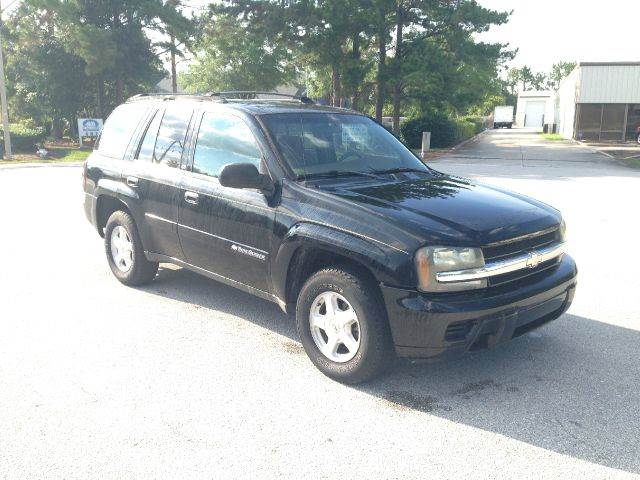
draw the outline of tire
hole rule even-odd
[[[393,359],[392,343],[385,309],[375,285],[367,281],[363,275],[349,269],[329,268],[319,271],[310,277],[302,288],[297,299],[296,312],[297,329],[303,346],[307,354],[316,367],[327,376],[342,383],[353,384],[364,382],[380,375]],[[338,302],[336,306],[343,319],[355,313],[356,323],[344,329],[337,327],[327,327],[327,331],[313,326],[312,316],[319,318],[327,315],[325,298],[338,297]],[[330,358],[321,349],[322,342],[331,343],[327,334],[330,329],[334,338],[343,334],[348,330],[351,334],[349,342],[340,344],[335,356],[342,356],[339,360]],[[347,349],[347,343],[352,344],[357,332],[357,348]],[[324,307],[325,313],[321,314]]]
[[[110,268],[116,278],[122,283],[129,286],[141,285],[150,282],[155,278],[158,268],[158,263],[148,261],[144,254],[144,249],[134,221],[129,213],[122,211],[116,211],[108,219],[105,230],[105,251]],[[119,255],[117,245],[125,245],[129,240],[129,245],[121,247],[122,251]]]

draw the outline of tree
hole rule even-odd
[[[194,61],[187,72],[181,76],[180,80],[185,89],[192,92],[200,92],[230,90],[271,90],[294,79],[294,73],[290,65],[290,52],[284,45],[274,44],[267,39],[264,33],[247,28],[246,24],[229,14],[221,13],[204,23],[204,34],[201,39],[195,46],[196,55]]]
[[[193,31],[193,25],[180,11],[175,2],[162,3],[156,0],[25,0],[36,8],[49,12],[55,34],[62,42],[66,51],[83,60],[85,73],[96,86],[96,113],[103,117],[127,96],[152,87],[164,74],[161,63],[156,52],[156,47],[166,45],[164,40],[155,45],[144,32],[153,31],[161,35],[172,33],[179,36],[178,40],[186,44]]]
[[[522,91],[531,90],[541,90],[545,88],[547,84],[547,78],[544,73],[534,72],[530,67],[526,65],[520,68],[512,68],[508,73],[507,80],[509,85],[517,92],[518,90]]]
[[[57,36],[50,11],[38,9],[26,1],[15,11],[7,23],[7,76],[13,111],[19,113],[18,119],[29,119],[40,125],[50,124],[51,136],[61,139],[64,119],[70,125],[74,125],[76,113],[83,107],[89,82],[85,74],[83,61],[66,50],[62,39]]]
[[[439,55],[438,48],[424,49],[424,39],[430,39],[449,54],[456,56],[460,50],[457,45],[464,45],[468,54],[472,51],[467,46],[476,43],[472,35],[489,30],[490,26],[505,23],[508,19],[510,12],[499,12],[484,8],[473,0],[395,0],[395,26],[394,45],[395,51],[391,68],[393,79],[392,95],[393,117],[393,131],[399,134],[401,105],[408,84],[406,79],[412,77],[415,72],[423,70],[424,63],[429,59],[415,58],[415,50],[431,51],[435,55]],[[500,57],[503,46],[498,44],[496,48],[484,50],[485,54],[494,54],[490,59],[496,60]],[[410,36],[404,37],[407,30]],[[481,61],[482,57],[478,56],[476,60]],[[412,56],[412,61],[406,61]]]
[[[547,78],[547,88],[553,90],[557,90],[559,86],[561,81],[573,71],[577,65],[576,62],[560,61],[561,62],[554,63],[550,72]]]

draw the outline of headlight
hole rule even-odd
[[[564,220],[564,218],[561,222],[559,229],[560,239],[561,242],[565,242],[566,240],[566,224]]]
[[[455,247],[424,247],[417,251],[415,257],[419,290],[426,292],[443,292],[458,291],[482,288],[487,286],[486,279],[451,283],[441,283],[437,281],[436,274],[440,272],[453,271],[483,267],[485,265],[482,252],[479,248]]]

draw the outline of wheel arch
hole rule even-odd
[[[122,200],[114,196],[106,194],[98,195],[96,202],[96,227],[100,236],[104,238],[104,229],[109,218],[115,211],[122,210],[132,215],[132,212],[128,205]]]
[[[328,267],[346,267],[361,274],[376,287],[393,276],[393,269],[387,253],[372,241],[324,225],[308,224],[297,224],[284,239],[276,255],[272,269],[272,280],[276,296],[284,301],[287,311],[294,311],[297,296],[305,281],[315,272]]]

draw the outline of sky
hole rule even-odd
[[[477,0],[482,6],[496,10],[505,11],[514,10],[508,24],[495,27],[480,36],[483,41],[509,43],[512,48],[518,48],[518,53],[511,66],[529,65],[534,71],[548,72],[553,63],[561,60],[572,61],[640,61],[640,0],[610,0],[604,1],[588,0]]]

